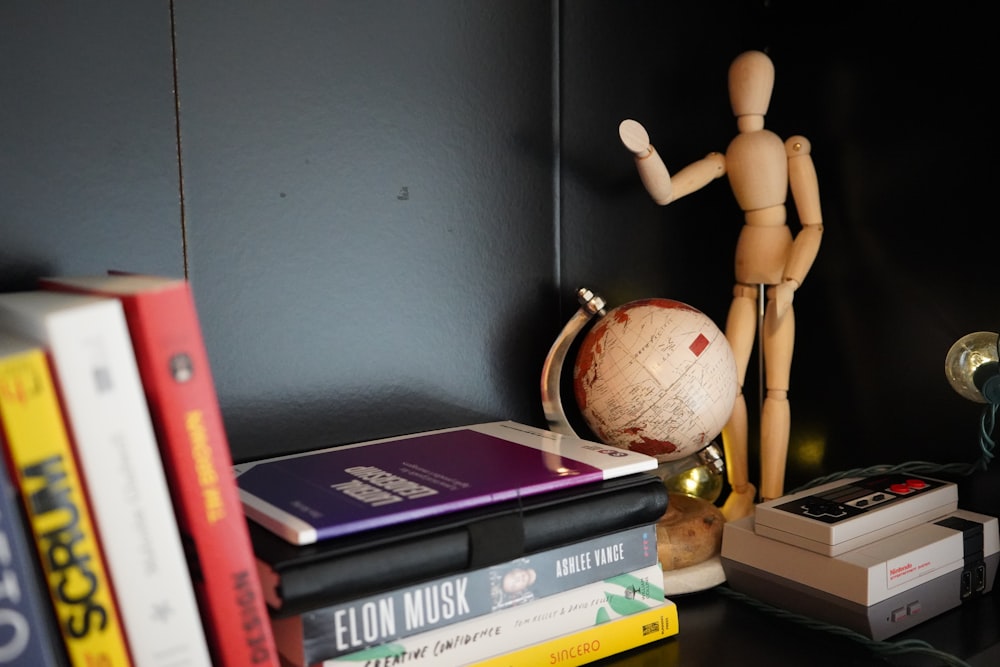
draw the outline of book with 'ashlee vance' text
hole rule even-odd
[[[656,532],[655,523],[626,529],[506,561],[499,564],[425,581],[311,610],[285,618],[273,618],[272,622],[281,652],[295,663],[309,664],[466,621],[522,605],[657,563]]]
[[[330,448],[235,465],[240,494],[247,516],[293,544],[304,544],[424,518],[655,469],[658,463],[653,457],[509,421],[502,421],[438,430]]]

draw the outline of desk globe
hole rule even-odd
[[[722,474],[690,462],[719,435],[731,416],[739,388],[735,356],[723,332],[702,311],[684,303],[662,297],[629,302],[611,310],[598,320],[580,343],[574,367],[573,388],[580,413],[597,438],[610,445],[644,453],[660,460],[659,473],[671,493],[668,511],[657,523],[657,552],[665,575],[664,588],[674,594],[699,590],[725,580],[718,560],[723,520],[722,512],[712,504],[722,490]]]
[[[576,436],[565,414],[560,395],[561,370],[573,342],[595,315],[600,315],[578,346],[573,373],[573,388],[578,409],[596,438],[607,444],[652,455],[660,462],[658,473],[671,493],[669,509],[656,524],[658,557],[665,573],[663,590],[671,595],[704,590],[725,580],[718,554],[724,515],[713,503],[722,490],[721,456],[713,442],[731,417],[738,393],[738,377],[734,354],[725,336],[712,320],[694,307],[672,299],[655,298],[632,301],[606,312],[604,299],[583,287],[576,293],[581,307],[572,317],[553,344],[542,368],[542,405],[551,430]]]
[[[673,461],[692,455],[705,447],[719,434],[731,415],[737,394],[737,374],[734,355],[722,331],[705,314],[691,306],[671,299],[651,298],[631,302],[612,309],[596,323],[581,343],[574,368],[573,387],[578,406],[587,425],[605,443],[653,456],[662,462]]]

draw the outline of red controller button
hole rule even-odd
[[[894,493],[902,495],[910,493],[912,491],[911,487],[904,483],[893,483],[888,489]]]
[[[927,487],[928,485],[925,481],[918,479],[910,479],[905,483],[911,488],[917,490],[922,489]]]

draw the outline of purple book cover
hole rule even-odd
[[[511,422],[497,422],[392,438],[237,465],[237,481],[246,515],[293,544],[304,544],[422,518],[657,468],[653,457]]]

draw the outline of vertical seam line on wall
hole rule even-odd
[[[169,2],[170,10],[171,54],[173,85],[173,94],[176,152],[178,175],[178,190],[182,257],[183,265],[183,274],[185,279],[189,279],[189,270],[185,199],[184,192],[184,180],[181,144],[180,113],[177,55],[176,28],[174,0]]]
[[[561,41],[561,15],[560,10],[561,0],[552,0],[552,77],[551,81],[552,135],[553,162],[552,167],[553,211],[553,261],[554,283],[560,294],[557,295],[557,303],[562,303],[562,254],[561,175]]]

